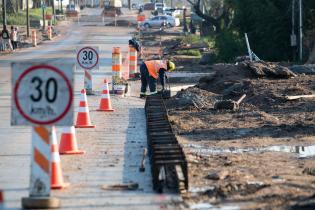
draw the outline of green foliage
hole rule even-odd
[[[11,13],[7,14],[7,25],[26,25],[26,12],[24,9],[23,11],[16,13],[17,14]],[[35,9],[31,9],[29,10],[30,20],[41,20],[42,18],[42,10],[41,8],[37,8]],[[45,9],[45,13],[48,14],[52,14],[52,9],[53,8],[49,7]],[[2,22],[2,15],[0,18],[0,22]]]
[[[252,50],[262,59],[272,61],[287,61],[293,59],[293,50],[290,44],[290,36],[292,32],[291,18],[292,18],[292,0],[216,0],[219,2],[224,2],[223,6],[225,9],[227,15],[219,19],[219,29],[214,32],[212,36],[215,41],[215,47],[218,53],[219,60],[224,61],[230,61],[239,53],[238,55],[242,55],[247,54],[246,45],[244,38],[244,33],[247,33]],[[303,0],[303,24],[304,36],[306,32],[315,29],[315,0]],[[296,1],[295,9],[295,23],[296,23],[294,31],[297,36],[298,34],[298,1]],[[304,45],[312,41],[310,40],[305,40]],[[206,27],[211,28],[210,20]],[[306,53],[311,49],[305,49]],[[211,15],[215,20],[215,15]]]
[[[263,59],[272,61],[285,60],[290,60],[292,52],[290,45],[291,22],[291,6],[287,0],[237,0],[235,3],[235,10],[234,27],[240,34],[240,36],[244,36],[244,33],[248,33],[250,44],[252,49],[257,55]]]
[[[201,54],[199,50],[195,50],[192,49],[188,50],[183,50],[177,51],[176,55],[177,54],[179,55],[183,55],[192,56],[201,57]]]
[[[185,36],[182,41],[182,43],[188,44],[192,44],[197,43],[201,41],[201,39],[199,35],[192,34],[188,34],[190,35]]]
[[[244,40],[240,38],[238,34],[234,32],[228,31],[230,30],[225,30],[220,33],[220,34],[216,36],[215,43],[215,48],[217,52],[217,62],[233,62],[236,57],[240,55],[243,55],[246,49]]]

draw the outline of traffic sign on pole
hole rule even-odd
[[[99,48],[94,46],[87,46],[85,47],[78,47],[77,50],[77,62],[78,66],[82,68],[82,69],[86,69],[90,70],[95,69],[99,69]]]
[[[99,47],[91,46],[86,46],[84,47],[78,47],[77,50],[77,54],[76,58],[77,60],[77,66],[80,70],[81,67],[84,71],[84,87],[86,90],[86,94],[89,95],[94,95],[93,91],[92,70],[98,70],[99,68]]]
[[[69,126],[73,125],[73,108],[72,104],[73,98],[73,65],[67,64],[53,65],[29,63],[12,63],[12,88],[13,86],[11,121],[11,125],[54,125]]]

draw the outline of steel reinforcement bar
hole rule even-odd
[[[175,135],[169,122],[166,108],[162,96],[158,94],[159,95],[152,95],[147,97],[145,105],[145,109],[147,124],[147,131],[148,153],[150,160],[153,185],[154,190],[162,193],[164,188],[170,189],[171,191],[182,192],[188,189],[188,172],[187,161],[184,152]]]

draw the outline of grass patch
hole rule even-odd
[[[191,50],[181,50],[176,52],[177,55],[183,55],[192,56],[201,57],[201,54],[199,50],[193,49],[189,49]]]
[[[7,25],[26,25],[26,11],[24,10],[15,14],[11,13],[13,14],[8,13],[7,16]],[[30,20],[41,20],[42,18],[42,10],[41,8],[37,8],[35,9],[31,9],[29,10]],[[52,14],[52,9],[51,7],[47,7],[45,10],[45,13],[48,14]],[[0,22],[2,22],[2,15],[0,18]]]

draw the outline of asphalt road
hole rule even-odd
[[[112,97],[112,101],[115,112],[111,113],[99,113],[95,111],[98,107],[99,95],[88,97],[90,107],[92,122],[96,125],[96,129],[77,129],[79,148],[86,150],[86,154],[79,156],[61,156],[61,162],[65,180],[71,184],[66,190],[52,190],[52,195],[61,199],[63,209],[172,209],[176,208],[173,203],[178,201],[178,196],[166,194],[157,194],[152,191],[151,176],[147,160],[145,173],[140,173],[138,169],[143,149],[146,145],[144,106],[144,101],[137,98],[137,92],[133,90],[132,95],[126,98]],[[31,132],[31,128],[22,126],[10,126],[11,98],[11,69],[10,64],[14,62],[31,61],[45,63],[75,63],[75,50],[77,46],[84,46],[91,45],[100,47],[100,69],[94,73],[93,86],[95,90],[100,91],[103,79],[106,78],[110,79],[111,71],[111,53],[113,47],[121,47],[124,52],[128,46],[128,40],[131,36],[132,28],[112,27],[105,27],[101,19],[95,19],[99,13],[100,9],[89,9],[84,12],[84,16],[79,23],[64,22],[60,25],[63,34],[52,41],[47,41],[35,48],[24,49],[5,56],[0,56],[0,172],[0,189],[4,190],[5,204],[8,209],[20,209],[22,197],[28,196],[28,190],[30,175]],[[103,185],[120,184],[134,181],[139,184],[139,189],[132,191],[118,191],[100,189]],[[78,107],[79,92],[83,87],[83,74],[81,69],[75,69],[75,97],[74,104],[76,112]],[[130,19],[133,14],[127,14],[125,18]],[[92,23],[88,20],[94,19]],[[107,18],[105,22],[111,20]]]

